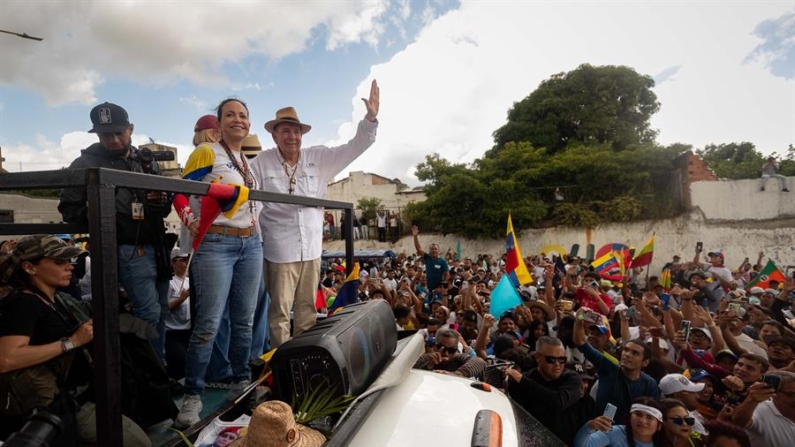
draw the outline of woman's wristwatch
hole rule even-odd
[[[65,337],[60,340],[61,342],[62,348],[64,353],[68,352],[74,349],[75,347],[73,343],[70,338],[66,337]]]

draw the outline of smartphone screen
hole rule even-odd
[[[682,320],[681,325],[681,330],[683,331],[685,342],[688,342],[690,333],[691,323],[689,320]]]

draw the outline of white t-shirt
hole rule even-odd
[[[176,309],[171,310],[164,320],[166,325],[167,330],[171,329],[176,330],[190,329],[190,297],[181,303]],[[169,303],[178,299],[182,289],[189,289],[189,278],[184,278],[184,286],[181,278],[174,276],[169,284]]]
[[[783,447],[792,446],[795,439],[795,423],[783,416],[773,403],[771,399],[760,404],[754,411],[751,423],[745,430],[750,439],[752,447]]]
[[[384,278],[384,283],[388,291],[395,291],[397,288],[397,282],[394,278],[390,279],[391,278],[386,278],[385,280]]]

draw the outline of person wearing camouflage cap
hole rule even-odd
[[[20,239],[11,255],[13,270],[8,282],[14,287],[12,293],[0,300],[0,358],[5,359],[0,366],[0,373],[13,373],[14,379],[6,383],[15,399],[7,400],[7,396],[0,395],[3,404],[0,408],[0,439],[6,439],[10,433],[19,430],[27,417],[38,408],[47,408],[63,417],[67,410],[53,403],[61,401],[57,395],[65,390],[73,395],[79,394],[74,387],[91,379],[87,369],[86,358],[75,353],[76,349],[86,350],[94,335],[93,322],[78,303],[57,289],[68,286],[74,269],[71,259],[85,252],[54,235],[38,234]],[[50,445],[68,445],[76,436],[79,446],[96,439],[96,407],[92,402],[87,402],[74,409],[76,423],[70,424]],[[130,419],[124,417],[122,423],[124,446],[151,446],[146,433]],[[72,368],[80,362],[81,366]]]
[[[12,257],[17,264],[23,261],[34,261],[44,258],[48,258],[56,260],[70,260],[80,254],[85,252],[81,249],[70,245],[56,235],[39,234],[20,239],[12,253]]]

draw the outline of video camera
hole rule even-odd
[[[138,152],[138,158],[141,164],[143,172],[149,174],[154,174],[154,161],[171,161],[175,160],[174,152],[170,151],[153,151],[148,148],[141,148]]]

